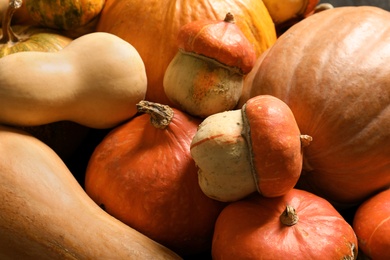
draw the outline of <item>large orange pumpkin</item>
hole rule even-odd
[[[390,13],[380,8],[364,6],[366,7],[343,7],[330,9],[308,17],[285,32],[258,62],[248,77],[244,87],[251,97],[262,94],[274,95],[287,103],[293,112],[301,131],[313,137],[313,141],[304,153],[304,172],[301,176],[299,187],[309,190],[330,200],[336,205],[344,206],[359,203],[371,195],[390,186],[390,66],[390,31],[382,25],[390,23]]]
[[[248,39],[254,46],[258,55],[271,46],[276,41],[276,34],[273,22],[265,6],[261,0],[199,0],[195,1],[185,0],[169,0],[165,1],[157,0],[107,0],[100,16],[96,30],[112,33],[119,36],[132,44],[138,51],[144,61],[148,78],[148,90],[146,96],[146,100],[172,105],[163,90],[163,79],[165,71],[178,49],[176,40],[180,27],[192,21],[201,19],[216,20],[222,20],[228,11],[234,14],[238,25]]]

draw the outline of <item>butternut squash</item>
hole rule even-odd
[[[63,49],[55,53],[39,52],[22,52],[7,56],[0,59],[0,123],[12,125],[40,125],[58,121],[69,120],[93,128],[110,128],[136,115],[136,104],[144,98],[146,93],[147,81],[144,64],[136,49],[129,43],[112,34],[99,32],[84,35],[74,40]]]
[[[100,208],[84,191],[63,162],[51,148],[32,136],[20,130],[0,125],[0,187],[0,259],[115,259],[181,259],[178,255],[165,247],[119,221]]]

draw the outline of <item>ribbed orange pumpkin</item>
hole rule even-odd
[[[390,60],[390,31],[382,25],[390,23],[390,13],[380,8],[365,6],[363,7],[343,7],[326,10],[308,17],[286,31],[258,62],[256,66],[248,76],[244,88],[249,84],[252,97],[263,94],[274,95],[287,103],[293,112],[301,132],[312,136],[313,140],[304,152],[304,172],[301,176],[299,187],[309,190],[341,206],[360,203],[366,198],[390,185],[390,80],[389,76],[390,70],[388,64]]]
[[[276,38],[275,27],[266,7],[261,0],[199,0],[195,1],[185,0],[169,0],[165,1],[157,0],[107,0],[100,16],[96,31],[105,31],[119,36],[132,44],[139,52],[145,64],[148,80],[148,90],[146,96],[146,100],[167,104],[172,104],[164,93],[163,84],[163,79],[166,68],[177,52],[177,35],[180,27],[192,21],[204,19],[213,20],[222,20],[228,12],[234,13],[238,25],[248,39],[254,46],[257,54],[261,53],[275,42]]]

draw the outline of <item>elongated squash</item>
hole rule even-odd
[[[40,125],[65,120],[72,121],[93,128],[110,128],[130,118],[136,114],[136,104],[146,96],[147,80],[144,64],[136,49],[130,44],[113,34],[96,32],[84,35],[74,40],[62,50],[54,53],[40,52],[22,52],[7,56],[0,59],[0,123],[25,126]]]
[[[100,208],[85,192],[59,157],[44,143],[22,131],[0,125],[0,224],[0,259],[115,259],[180,259],[176,254],[114,218]]]

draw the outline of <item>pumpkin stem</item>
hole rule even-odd
[[[304,147],[305,147],[309,146],[311,142],[314,139],[311,136],[307,135],[300,135],[301,146]]]
[[[229,12],[228,12],[225,17],[224,21],[227,22],[231,23],[235,23],[235,19],[233,14]]]
[[[12,30],[11,25],[11,21],[14,13],[17,9],[21,7],[22,3],[22,0],[10,0],[8,7],[4,15],[2,23],[2,38],[0,39],[0,43],[2,44],[10,42],[15,43],[19,41],[19,39],[14,33]]]
[[[137,107],[138,112],[150,114],[151,118],[150,120],[153,126],[160,129],[165,129],[170,123],[172,119],[174,114],[173,109],[168,106],[169,105],[164,105],[157,103],[156,103],[143,100],[136,105]]]
[[[314,12],[314,13],[318,13],[326,10],[332,9],[335,7],[332,4],[328,3],[321,3],[323,4],[319,4],[315,7]]]
[[[281,221],[283,225],[292,226],[296,224],[298,222],[299,218],[293,206],[289,205],[287,205],[286,208],[280,216],[280,221]]]

